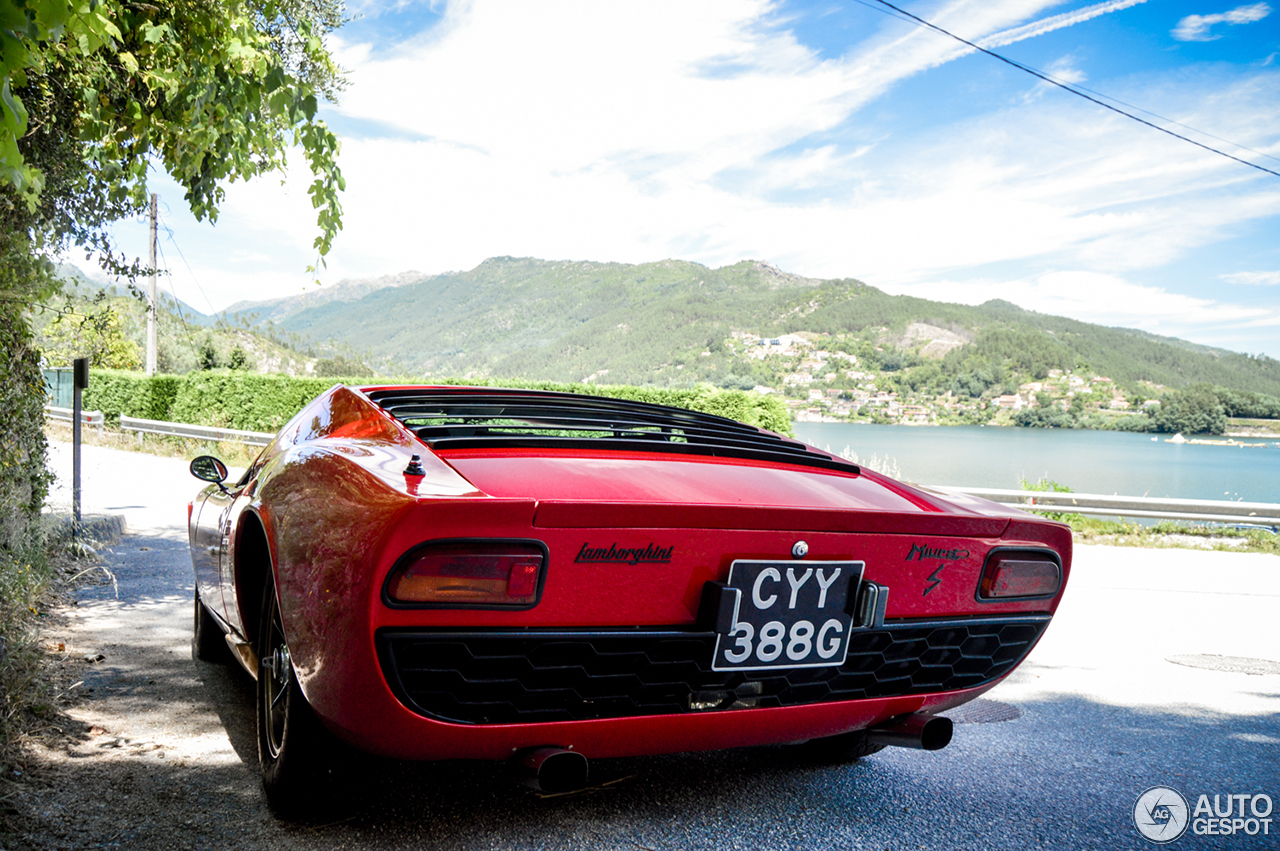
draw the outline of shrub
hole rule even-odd
[[[374,380],[366,378],[302,377],[223,370],[196,371],[179,376],[161,375],[148,377],[139,373],[94,370],[83,401],[86,410],[102,410],[109,420],[118,422],[120,415],[193,424],[273,433],[314,398],[337,383],[370,384]],[[748,391],[719,389],[708,384],[683,389],[507,380],[473,380],[451,379],[434,383],[538,389],[640,401],[714,414],[784,434],[791,434],[790,417],[779,399]]]
[[[149,377],[142,373],[110,370],[92,370],[89,385],[83,393],[82,404],[85,410],[101,410],[109,422],[118,422],[120,416],[159,420],[171,420],[171,410],[183,377],[171,375],[157,375]]]

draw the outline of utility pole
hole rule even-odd
[[[146,372],[148,376],[155,375],[157,367],[157,275],[156,271],[157,237],[157,193],[150,193],[150,234],[149,245],[150,267],[151,271],[149,284],[147,316]]]

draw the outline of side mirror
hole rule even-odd
[[[207,455],[201,455],[192,460],[189,468],[192,475],[198,479],[221,485],[228,476],[228,469],[224,463],[215,457]]]

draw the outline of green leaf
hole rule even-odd
[[[1,114],[4,127],[15,136],[21,136],[27,131],[28,113],[21,100],[13,94],[10,88],[10,81],[6,78],[0,86],[0,101],[4,108]]]
[[[263,88],[268,93],[272,93],[284,86],[286,83],[286,76],[284,71],[279,65],[273,65],[266,74],[263,81]]]

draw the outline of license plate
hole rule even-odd
[[[853,618],[847,611],[850,597],[856,593],[866,563],[858,561],[813,562],[740,560],[734,562],[721,595],[713,670],[718,671],[837,666],[845,662]]]

